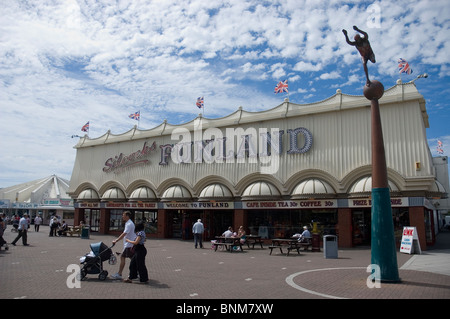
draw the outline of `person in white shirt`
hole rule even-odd
[[[42,222],[42,218],[38,215],[37,215],[34,220],[34,224],[35,232],[39,232],[39,229]]]
[[[304,230],[301,235],[300,237],[300,241],[303,242],[307,242],[311,237],[310,231],[309,231],[307,226],[304,226],[303,228]]]
[[[199,243],[200,248],[203,248],[203,244],[202,239],[204,231],[204,226],[200,219],[198,219],[196,223],[193,226],[192,230],[194,237],[195,245],[195,247],[196,249]]]
[[[126,262],[126,258],[132,258],[134,253],[132,249],[134,245],[126,241],[127,239],[133,242],[136,238],[135,229],[135,225],[131,219],[131,211],[124,211],[122,217],[123,221],[125,221],[125,225],[123,233],[116,239],[111,242],[114,244],[122,239],[123,239],[124,246],[123,250],[121,254],[121,259],[118,273],[111,276],[114,279],[122,279],[122,273]]]
[[[233,236],[233,230],[231,226],[227,228],[229,229],[225,231],[222,235],[223,236],[226,238],[229,238]]]
[[[25,213],[21,219],[20,218],[18,229],[18,235],[11,244],[15,246],[17,241],[21,238],[22,238],[22,242],[24,246],[28,246],[27,240],[28,222],[27,217],[29,216],[26,214]]]

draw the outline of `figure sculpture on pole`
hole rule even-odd
[[[376,80],[370,81],[368,76],[367,61],[375,62],[375,56],[368,40],[368,34],[354,26],[353,29],[360,33],[365,37],[361,37],[358,33],[354,38],[354,43],[348,39],[347,30],[342,30],[346,38],[347,43],[356,47],[362,57],[364,69],[366,77],[366,84],[363,89],[363,93],[366,98],[371,101],[371,142],[372,164],[372,196],[371,219],[371,264],[379,267],[380,271],[378,275],[380,280],[386,282],[400,282],[398,270],[392,211],[388,181],[386,160],[381,121],[379,102],[384,93],[384,88],[381,82]]]
[[[353,29],[362,34],[364,36],[362,37],[358,34],[355,35],[354,38],[355,41],[350,41],[347,34],[347,32],[344,28],[342,31],[344,33],[347,43],[351,45],[356,47],[360,54],[362,59],[363,64],[366,77],[366,86],[370,86],[371,83],[369,79],[368,73],[367,62],[370,61],[373,63],[376,63],[375,56],[370,45],[367,33],[361,30],[356,26],[353,26]]]

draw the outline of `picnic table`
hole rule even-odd
[[[246,238],[246,243],[249,249],[251,244],[253,250],[255,246],[255,244],[260,244],[261,248],[263,248],[262,236],[252,235],[247,235]]]
[[[270,252],[270,256],[272,253],[273,249],[279,249],[282,255],[283,253],[284,255],[283,249],[284,247],[287,251],[286,257],[287,255],[288,257],[291,250],[296,250],[300,256],[300,248],[302,247],[296,238],[274,238],[276,239],[272,239],[272,245],[269,246]]]
[[[303,246],[305,251],[309,250],[309,248],[310,246],[312,251],[312,238],[304,238],[304,240],[302,240],[298,243],[302,248]]]
[[[232,237],[216,236],[216,242],[212,244],[215,246],[214,250],[217,251],[218,247],[225,247],[225,249],[231,251],[229,252],[233,252],[234,248],[235,247],[239,247],[241,252],[243,249],[240,237]]]
[[[70,235],[72,237],[74,234],[78,236],[79,238],[80,236],[82,231],[82,227],[78,226],[70,226],[69,225],[68,230],[65,231],[65,233]]]

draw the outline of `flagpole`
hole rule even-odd
[[[85,137],[87,135],[89,137],[90,121],[89,121],[84,125],[82,126],[81,131],[85,133]]]
[[[140,120],[141,114],[140,113],[140,109],[139,112],[138,124],[137,128],[139,128]]]
[[[201,109],[202,109],[202,116],[204,116],[204,96],[200,97],[197,98],[196,106]]]

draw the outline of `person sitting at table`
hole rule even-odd
[[[299,239],[300,242],[307,242],[311,237],[310,231],[309,231],[307,226],[305,226],[303,227],[304,231],[303,230],[302,234],[300,234]]]
[[[231,238],[233,235],[233,230],[231,226],[221,235],[226,238]]]
[[[240,239],[241,244],[244,244],[246,239],[246,233],[243,226],[240,226],[238,230],[237,237],[241,238]]]
[[[58,232],[57,230],[58,236],[67,236],[67,233],[66,233],[68,229],[68,226],[64,220],[63,221],[61,227],[60,225]]]

